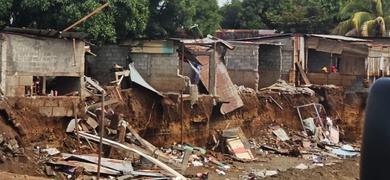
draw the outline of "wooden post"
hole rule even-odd
[[[77,137],[78,153],[81,154],[80,139],[79,131],[78,126],[79,128],[78,123],[78,116],[77,118],[78,109],[76,103],[73,104],[74,109],[73,113],[74,111],[75,125],[76,133]],[[46,77],[45,75],[44,77]]]
[[[67,28],[62,31],[65,32],[71,29],[84,21],[93,15],[97,13],[110,4],[108,2],[103,5],[96,9],[92,12],[81,19],[73,24]]]
[[[209,92],[214,96],[216,96],[216,58],[215,60],[216,52],[216,43],[214,43],[214,50],[211,56],[210,55],[209,72]]]
[[[105,116],[104,107],[105,95],[105,91],[102,91],[102,98],[101,111],[101,115],[100,122],[101,120],[100,127],[100,137],[99,144],[98,155],[98,159],[97,176],[97,180],[101,179],[100,178],[100,174],[101,160],[101,156],[103,144],[104,127],[104,118],[105,120],[104,114]]]
[[[181,123],[181,134],[180,138],[182,144],[183,142],[183,133],[184,129],[183,124],[184,118],[184,114],[183,110],[184,112],[183,99],[183,88],[180,92],[180,104],[181,108],[180,106],[181,111],[180,109]],[[184,55],[185,51],[184,47],[184,43],[182,43],[182,55],[180,63],[180,74],[183,75],[184,75]]]
[[[74,37],[73,39],[73,47],[74,61],[73,66],[76,66],[76,55],[77,57],[76,50],[76,41]]]
[[[46,75],[44,75],[42,81],[43,81],[42,84],[42,94],[46,94]]]

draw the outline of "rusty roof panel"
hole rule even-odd
[[[337,40],[353,42],[371,42],[371,40],[362,39],[350,37],[336,35],[332,35],[316,34],[307,34],[308,37],[315,37],[328,39]]]
[[[216,89],[217,97],[218,95],[220,101],[228,102],[230,103],[224,103],[221,107],[221,113],[224,114],[231,112],[234,110],[243,106],[243,102],[236,88],[231,80],[226,67],[221,61],[217,60],[216,73]],[[203,83],[207,90],[209,90],[209,56],[197,56],[198,61],[202,64],[202,69],[200,79],[201,77],[201,82]]]
[[[229,75],[226,67],[222,62],[218,60],[216,69],[217,75],[216,83],[217,83],[216,87],[218,96],[220,101],[229,102],[228,104],[224,103],[221,108],[221,113],[224,114],[231,112],[236,109],[241,107],[244,105],[242,100],[238,93],[238,92]]]

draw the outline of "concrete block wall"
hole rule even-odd
[[[328,53],[317,51],[313,49],[309,49],[308,54],[308,61],[307,68],[308,72],[322,72],[322,68],[325,67],[327,67],[329,71],[332,63],[332,58],[330,53]]]
[[[99,48],[94,48],[92,51],[97,54],[97,57],[89,56],[87,60],[90,67],[90,76],[103,84],[108,83],[115,80],[110,71],[114,64],[117,64],[121,66],[128,67],[128,55],[134,63],[134,66],[143,78],[147,82],[158,91],[163,92],[177,91],[183,88],[184,80],[177,75],[179,68],[179,58],[177,52],[170,54],[157,54],[135,53],[130,53],[131,49],[129,46],[109,45],[105,45]],[[190,68],[186,67],[187,70],[190,74]]]
[[[25,96],[25,87],[33,84],[33,76],[60,76],[75,77],[79,78],[78,83],[78,87],[84,87],[84,82],[82,77],[84,74],[84,51],[85,42],[77,40],[73,49],[73,42],[70,40],[61,39],[16,35],[18,34],[5,34],[1,34],[2,39],[1,44],[1,88],[4,94],[9,97],[16,96]],[[83,88],[79,88],[81,96],[84,97],[84,92]]]
[[[111,45],[104,45],[100,47],[93,47],[92,50],[97,56],[89,56],[91,55],[86,56],[87,66],[88,72],[87,76],[90,76],[98,81],[102,84],[108,83],[115,80],[115,77],[110,73],[110,69],[116,64],[122,66],[127,67],[126,60],[130,52],[131,48],[127,46]]]
[[[76,54],[74,54],[73,46],[73,42],[70,40],[51,38],[45,38],[41,37],[37,38],[12,34],[2,34],[3,40],[5,42],[7,55],[6,56],[5,70],[6,69],[8,75],[13,75],[17,72],[19,75],[52,76],[69,76],[78,77],[84,75],[84,49],[85,43],[82,41],[76,41],[76,49],[75,47]]]
[[[259,71],[260,77],[259,84],[259,88],[262,88],[267,87],[275,83],[276,83],[280,76],[281,72],[281,48],[280,46],[270,45],[260,45],[259,62]]]
[[[288,36],[285,37],[272,39],[264,41],[265,40],[260,41],[265,44],[267,43],[272,44],[274,44],[282,47],[282,62],[281,66],[282,72],[281,79],[287,81],[285,82],[289,82],[289,77],[290,71],[294,69],[294,63],[293,65],[294,59],[294,51],[293,53],[294,47],[294,42],[292,37]],[[273,75],[276,73],[274,72],[269,72],[267,73]],[[262,78],[261,75],[260,78]]]
[[[49,117],[74,117],[74,111],[73,113],[74,105],[75,104],[79,104],[80,102],[80,98],[76,97],[52,97],[42,96],[38,96],[33,98],[29,97],[23,98],[17,98],[11,97],[7,100],[10,105],[10,106],[14,107],[21,104],[23,105],[27,105],[34,110],[44,116]]]
[[[239,42],[229,42],[235,46],[235,50],[228,50],[225,56],[225,60],[228,71],[229,74],[233,83],[237,85],[242,85],[256,90],[258,89],[259,73],[258,75],[259,57],[259,45],[251,43]]]

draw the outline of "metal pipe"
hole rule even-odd
[[[102,97],[101,112],[101,116],[100,121],[101,119],[100,130],[100,138],[99,142],[98,157],[97,178],[97,180],[101,179],[100,178],[100,172],[101,162],[101,158],[103,143],[104,126],[104,114],[105,116],[104,107],[105,96],[105,92],[103,89],[102,93]]]
[[[179,108],[181,108],[180,112],[181,116],[181,136],[180,138],[182,144],[183,142],[183,120],[184,122],[183,117],[184,113],[183,112],[184,108],[183,103],[183,88],[180,92],[180,101],[181,107]],[[182,43],[182,52],[180,68],[180,74],[183,75],[184,75],[184,52],[185,54],[184,49],[185,51],[184,47],[184,43]]]
[[[73,24],[67,28],[62,31],[65,32],[71,29],[84,21],[93,15],[97,13],[110,4],[108,2],[103,5],[96,9],[92,12],[81,19]]]

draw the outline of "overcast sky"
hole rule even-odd
[[[225,3],[229,1],[230,0],[218,0],[218,4],[220,7],[224,5]]]

